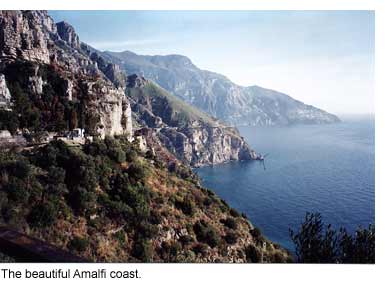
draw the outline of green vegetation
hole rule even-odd
[[[369,263],[373,264],[375,261],[375,231],[374,226],[369,225],[368,229],[358,228],[354,235],[350,235],[343,227],[338,231],[332,229],[331,224],[325,227],[322,220],[322,216],[318,213],[306,213],[305,220],[296,234],[293,230],[290,230],[291,237],[295,245],[297,258],[298,262],[303,263]]]
[[[85,238],[78,237],[74,237],[69,243],[68,248],[71,250],[73,250],[80,253],[85,251],[89,245],[89,241]]]
[[[222,223],[229,228],[235,230],[237,229],[237,223],[235,219],[231,217],[227,217],[229,218],[223,219],[221,221]]]
[[[260,250],[258,249],[253,245],[248,245],[246,248],[246,253],[247,261],[253,263],[257,263],[261,262],[262,258],[262,254]]]
[[[194,224],[194,231],[197,237],[198,241],[202,242],[203,243],[207,243],[210,247],[214,247],[218,245],[220,241],[220,237],[216,231],[211,225],[206,222],[202,220],[200,220]]]
[[[147,81],[143,87],[127,88],[127,95],[135,97],[156,97],[157,101],[152,105],[152,109],[158,116],[162,116],[163,121],[167,123],[171,126],[184,127],[192,123],[193,121],[200,120],[209,125],[214,126],[218,123],[213,118],[193,106],[174,96],[151,81]],[[159,97],[164,97],[163,102],[161,102]]]
[[[227,232],[224,238],[227,243],[230,244],[235,244],[237,241],[238,237],[237,233],[236,233],[232,231],[228,232]]]
[[[18,128],[27,129],[34,134],[43,131],[51,131],[60,132],[72,129],[78,127],[83,127],[90,133],[94,133],[98,119],[93,116],[85,114],[86,110],[83,101],[71,101],[65,96],[66,92],[67,81],[60,73],[59,69],[51,65],[40,64],[24,61],[17,61],[6,66],[2,72],[6,77],[7,84],[12,97],[13,106],[12,111],[0,110],[0,129],[4,129],[8,130],[13,134]],[[44,83],[41,94],[33,91],[29,78],[33,76],[37,78],[41,77]]]
[[[254,239],[254,240],[258,242],[262,240],[263,239],[262,234],[259,228],[252,228],[254,229],[250,230],[250,233]]]
[[[72,147],[61,141],[55,141],[43,146],[26,149],[21,152],[0,152],[0,224],[23,230],[28,229],[29,233],[94,261],[135,262],[181,262],[228,261],[235,255],[229,255],[229,245],[243,261],[247,257],[245,245],[253,241],[250,224],[210,190],[200,187],[192,172],[182,165],[175,164],[172,171],[168,171],[163,161],[153,162],[160,157],[139,151],[136,143],[129,143],[125,137],[108,137],[104,140],[96,139],[80,147]],[[288,253],[276,246],[266,260],[275,261],[274,253],[281,252],[282,256],[276,255],[277,259],[288,260]],[[253,245],[259,253],[261,241],[255,241]],[[249,251],[249,256],[253,257],[253,251]]]
[[[143,181],[146,175],[146,166],[142,164],[139,158],[132,158],[130,163],[125,169],[119,166],[121,162],[126,162],[126,154],[136,150],[127,142],[123,140],[105,139],[86,144],[83,151],[69,148],[63,141],[55,141],[45,146],[23,154],[9,153],[0,153],[0,204],[1,208],[0,221],[7,224],[16,222],[20,225],[26,224],[35,229],[45,228],[54,224],[57,219],[64,218],[68,215],[91,215],[100,210],[108,217],[118,220],[130,220],[132,229],[136,230],[141,237],[147,237],[151,238],[156,234],[150,221],[149,201],[153,194],[150,190],[145,187]],[[79,240],[77,239],[70,243],[69,248],[81,251]]]
[[[195,206],[195,204],[192,198],[187,196],[184,196],[183,200],[176,200],[175,202],[175,206],[179,209],[181,209],[184,214],[191,216],[194,214]]]

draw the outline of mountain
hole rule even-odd
[[[258,228],[253,227],[249,220],[228,205],[213,192],[202,187],[189,165],[213,164],[233,159],[254,159],[255,155],[235,129],[225,125],[169,93],[151,81],[136,75],[126,76],[116,64],[112,64],[82,44],[73,27],[65,22],[54,23],[45,11],[0,11],[0,223],[89,260],[97,262],[289,262],[293,259],[286,250],[264,237]],[[75,142],[66,133],[85,128],[87,140]],[[28,141],[8,146],[13,136],[24,138]],[[55,140],[40,139],[44,133],[55,136]],[[3,245],[0,250],[0,262],[4,251],[11,251]],[[14,239],[11,246],[17,247],[18,241]]]
[[[143,98],[149,98],[145,114],[142,112],[133,119],[138,129],[144,127],[158,129],[152,132],[158,136],[143,134],[143,139],[151,139],[148,143],[158,147],[165,147],[181,161],[192,166],[221,163],[231,160],[246,159],[254,159],[256,156],[236,130],[223,125],[202,112],[168,93],[154,84],[147,85],[140,90],[152,87],[153,91],[142,91],[142,96],[126,97],[135,89],[130,85],[132,81],[117,65],[111,63],[86,44],[81,43],[73,27],[65,22],[54,23],[45,12],[35,11],[11,12],[1,12],[0,26],[3,39],[0,45],[0,106],[6,109],[0,112],[0,129],[7,129],[13,132],[27,130],[35,135],[36,131],[61,132],[75,128],[85,128],[86,134],[101,137],[124,134],[133,136],[131,112],[131,105],[136,111],[144,111]],[[149,121],[150,114],[160,120],[161,126]]]
[[[80,127],[85,129],[88,134],[102,137],[118,134],[132,136],[131,110],[123,89],[116,87],[87,55],[82,52],[79,39],[74,30],[68,23],[62,22],[55,24],[45,11],[0,11],[0,76],[2,91],[1,102],[3,109],[0,113],[0,129],[7,129],[13,133],[17,131],[36,133],[41,131],[60,132]]]
[[[147,127],[155,129],[158,137],[162,144],[180,160],[192,166],[199,166],[207,164],[216,164],[231,160],[251,160],[256,158],[256,154],[247,144],[234,127],[230,127],[204,113],[169,93],[151,81],[145,79],[134,74],[127,78],[126,94],[130,100],[133,115],[141,125]]]
[[[104,51],[103,56],[109,61],[119,65],[128,74],[138,74],[152,80],[169,92],[213,116],[233,125],[280,125],[333,123],[339,121],[338,117],[334,115],[310,105],[305,104],[282,93],[256,86],[245,87],[237,85],[224,76],[216,73],[200,69],[192,63],[190,59],[181,55],[150,56],[146,55],[139,55],[129,51],[119,52]]]

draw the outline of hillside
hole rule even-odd
[[[95,262],[291,262],[288,252],[265,238],[246,218],[230,207],[210,190],[202,188],[190,167],[241,159],[253,159],[255,155],[234,127],[230,128],[192,106],[187,104],[150,81],[136,76],[126,76],[117,65],[111,64],[102,57],[86,50],[72,26],[65,22],[54,23],[45,11],[0,11],[0,224]]]
[[[215,164],[231,160],[250,160],[256,158],[256,154],[243,139],[235,128],[227,126],[204,113],[167,92],[151,81],[145,79],[136,75],[132,75],[127,78],[126,94],[130,101],[134,117],[140,125],[155,129],[156,135],[160,142],[172,153],[180,160],[189,165],[194,166],[199,166],[207,164]]]
[[[25,150],[20,153],[9,151],[0,153],[0,223],[14,228],[95,262],[287,262],[292,260],[286,251],[266,239],[245,217],[230,207],[214,193],[201,187],[192,172],[184,166],[179,166],[170,171],[162,160],[148,152],[144,153],[140,151],[137,144],[129,142],[125,139],[108,138],[87,144],[82,147],[70,147],[60,140],[41,147]]]
[[[132,135],[131,111],[123,90],[114,86],[89,57],[81,51],[79,39],[74,30],[68,23],[62,22],[55,24],[45,11],[0,11],[0,68],[1,92],[5,92],[0,97],[0,129],[8,130],[12,133],[25,133],[35,135],[41,131],[56,132],[63,132],[79,127],[84,129],[89,136],[102,136],[119,134]]]
[[[142,98],[127,98],[126,88],[134,94],[136,89],[130,85],[130,80],[118,65],[111,63],[91,48],[81,42],[73,27],[65,22],[54,23],[45,11],[0,11],[0,32],[4,39],[0,46],[0,130],[6,130],[19,137],[23,135],[29,142],[39,142],[53,136],[67,136],[75,129],[84,129],[85,138],[125,135],[130,139],[135,134],[132,129],[131,106],[142,109],[144,104],[137,104]],[[137,129],[158,127],[149,121],[149,116],[156,117],[163,122],[161,138],[152,138],[152,142],[166,147],[181,160],[192,166],[213,164],[242,159],[254,159],[256,155],[235,129],[228,129],[218,123],[211,117],[155,85],[149,84],[139,90],[144,97],[151,97],[151,108],[146,108],[146,114],[136,114],[134,121]],[[167,110],[172,110],[173,116],[166,117]]]
[[[226,77],[220,74],[200,69],[192,63],[189,58],[179,55],[152,56],[146,55],[139,55],[129,51],[119,52],[106,51],[101,54],[109,61],[118,65],[128,74],[137,74],[152,80],[169,92],[211,115],[233,125],[269,125],[316,124],[339,122],[338,117],[334,115],[310,105],[305,104],[285,94],[257,86],[242,87],[234,83]]]

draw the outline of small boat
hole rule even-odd
[[[261,154],[257,154],[256,159],[257,160],[262,161],[266,160],[265,159],[268,155],[268,153],[263,155]]]
[[[268,155],[268,153],[264,154],[265,155],[261,154],[257,154],[256,159],[257,160],[261,162],[262,162],[264,170],[266,170],[265,161],[265,159]]]

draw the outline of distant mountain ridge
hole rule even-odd
[[[105,51],[101,53],[108,61],[118,65],[128,74],[138,74],[152,80],[165,89],[178,97],[211,115],[233,125],[264,125],[321,124],[340,122],[338,117],[325,111],[299,101],[283,93],[257,86],[240,86],[234,83],[226,77],[217,73],[199,69],[188,57],[180,55],[169,55],[161,56],[139,55],[130,51],[118,52]]]

